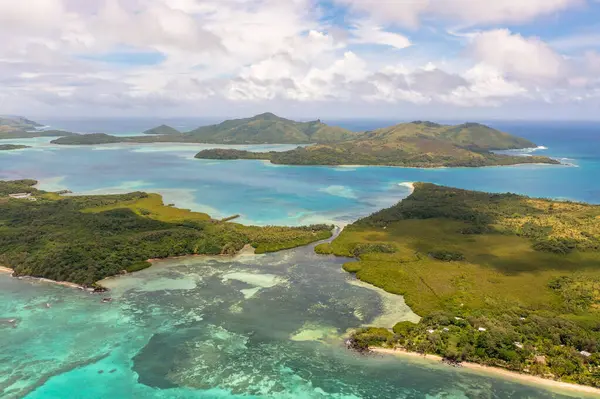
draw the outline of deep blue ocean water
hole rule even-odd
[[[565,394],[422,361],[385,358],[359,358],[345,351],[340,344],[344,331],[362,324],[415,317],[400,298],[358,283],[340,267],[344,260],[314,255],[309,247],[275,254],[224,259],[195,258],[167,261],[145,271],[109,282],[114,302],[102,305],[98,297],[61,287],[0,276],[0,396],[8,398],[229,398],[233,397],[332,398],[548,398]],[[167,203],[206,212],[216,217],[242,214],[242,223],[291,225],[327,221],[346,223],[403,199],[409,192],[406,182],[424,181],[472,189],[523,194],[600,203],[600,124],[574,123],[491,122],[492,126],[527,138],[546,148],[534,152],[562,159],[568,166],[521,166],[498,168],[415,169],[378,167],[309,167],[275,166],[261,161],[197,161],[192,156],[207,145],[156,144],[67,147],[51,145],[48,138],[3,141],[33,145],[30,149],[0,152],[0,179],[37,178],[46,190],[70,189],[76,193],[103,193],[139,190],[162,193]],[[134,134],[163,122],[185,129],[217,120],[138,120],[41,120],[52,127],[84,132],[102,131],[115,134]],[[390,125],[392,121],[327,121],[359,131]],[[242,146],[251,150],[286,149],[291,146]]]

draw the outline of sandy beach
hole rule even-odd
[[[14,272],[13,269],[7,268],[9,267],[0,266],[0,273],[10,273],[12,274]]]
[[[600,398],[600,389],[589,386],[580,385],[552,380],[536,376],[520,373],[499,368],[486,366],[474,363],[464,362],[460,364],[462,368],[495,376],[502,376],[514,380],[531,384],[545,386],[545,387],[565,390],[582,393],[598,395]],[[439,356],[430,354],[424,355],[419,353],[406,351],[399,349],[391,349],[372,347],[369,349],[375,353],[386,355],[392,355],[396,356],[418,358],[430,360],[433,362],[442,362],[443,358]]]

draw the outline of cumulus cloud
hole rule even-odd
[[[528,79],[536,82],[543,81],[553,81],[564,78],[569,72],[568,62],[545,43],[537,38],[526,38],[518,34],[512,34],[508,29],[501,29],[483,32],[474,36],[469,49],[470,54],[478,61],[502,71],[511,77]]]
[[[440,56],[411,31],[404,33],[396,25],[417,26],[422,18],[452,20],[475,24],[526,21],[580,4],[577,0],[541,0],[489,2],[474,0],[424,0],[375,2],[356,0],[337,0],[357,11],[345,26],[325,19],[318,0],[100,0],[91,2],[75,0],[30,0],[26,2],[0,0],[0,98],[16,112],[38,104],[63,110],[68,107],[87,107],[93,115],[95,108],[120,110],[131,107],[145,110],[164,107],[195,109],[200,102],[215,104],[243,104],[273,102],[304,104],[323,102],[353,103],[407,103],[421,105],[439,104],[466,107],[494,107],[518,98],[536,101],[584,99],[599,91],[600,55],[592,52],[566,57],[539,38],[526,36],[501,28],[468,33],[452,52]],[[115,54],[123,55],[126,62],[114,62]]]

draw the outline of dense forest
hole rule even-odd
[[[261,227],[247,226],[214,220],[207,215],[164,205],[159,195],[140,192],[120,195],[92,196],[63,196],[38,190],[33,186],[38,182],[31,180],[0,181],[0,264],[14,269],[16,275],[25,275],[90,285],[106,277],[126,272],[136,271],[149,266],[148,259],[194,254],[221,255],[233,255],[248,244],[254,246],[257,252],[269,252],[303,245],[330,237],[332,226],[320,225],[301,227]],[[31,193],[31,198],[16,199],[9,196],[16,193]]]
[[[349,225],[332,243],[319,245],[316,252],[356,257],[356,261],[345,264],[344,269],[357,275],[359,279],[405,297],[407,304],[423,319],[417,324],[399,321],[392,331],[375,327],[358,330],[354,335],[354,347],[383,346],[439,355],[453,361],[470,361],[582,384],[600,386],[600,206],[531,198],[510,194],[492,194],[417,183],[413,194],[398,204]]]

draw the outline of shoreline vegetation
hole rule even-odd
[[[469,370],[483,373],[495,376],[501,376],[510,379],[535,385],[566,390],[576,392],[595,394],[600,394],[600,388],[589,386],[552,380],[540,377],[508,370],[496,367],[491,367],[476,363],[466,362],[461,362],[459,367]],[[392,349],[377,347],[372,347],[368,349],[373,353],[385,356],[391,356],[415,358],[425,359],[437,363],[444,363],[445,359],[441,356],[408,351],[401,349]]]
[[[410,196],[393,207],[377,212],[350,225],[331,243],[318,245],[315,252],[355,258],[343,266],[344,270],[355,274],[358,279],[395,294],[403,295],[408,306],[422,318],[418,324],[400,320],[391,330],[375,326],[357,329],[347,341],[347,346],[361,353],[371,347],[394,348],[400,347],[410,352],[440,356],[450,363],[474,363],[558,381],[600,388],[600,227],[600,206],[571,202],[531,198],[512,194],[494,194],[443,187],[425,183],[414,183],[415,190]]]
[[[13,269],[15,277],[26,276],[73,283],[86,287],[97,287],[96,283],[106,277],[133,272],[150,267],[149,259],[163,259],[187,255],[234,255],[248,245],[254,247],[257,253],[275,252],[302,246],[332,237],[333,226],[323,224],[297,227],[260,226],[247,226],[231,222],[212,219],[209,215],[164,205],[161,195],[139,192],[117,195],[67,196],[35,189],[36,180],[0,181],[0,264]]]

